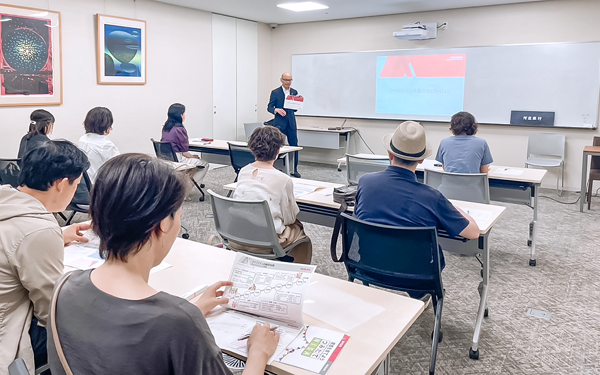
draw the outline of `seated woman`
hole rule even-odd
[[[102,107],[95,107],[88,112],[84,121],[84,127],[87,133],[79,139],[78,147],[85,152],[90,162],[90,167],[87,172],[92,183],[95,182],[98,171],[101,166],[110,159],[120,154],[119,150],[107,136],[112,131],[113,117],[111,112],[108,108]]]
[[[55,375],[65,374],[64,366],[57,353],[53,335],[56,329],[68,367],[75,374],[147,374],[200,375],[230,374],[223,361],[221,355],[204,317],[213,308],[228,302],[217,289],[233,283],[222,281],[210,286],[197,302],[191,303],[181,298],[154,289],[147,284],[151,268],[160,264],[169,252],[180,230],[181,207],[185,194],[185,182],[171,167],[162,161],[143,154],[124,154],[111,159],[100,170],[92,194],[90,205],[92,228],[100,239],[99,254],[106,262],[95,270],[74,271],[58,291],[55,322],[49,318],[48,349],[51,372]],[[248,341],[248,360],[244,374],[263,374],[268,359],[276,348],[278,337],[266,325],[256,325]]]
[[[30,114],[30,123],[28,132],[21,140],[17,158],[23,159],[27,151],[38,146],[40,144],[49,140],[47,135],[52,133],[53,127],[55,120],[54,116],[48,111],[41,109],[37,109]]]
[[[209,163],[200,159],[200,156],[189,153],[189,140],[187,132],[183,124],[186,118],[185,113],[185,106],[179,103],[175,103],[170,106],[168,110],[168,118],[163,127],[161,142],[170,142],[180,162],[196,166],[201,166],[193,176],[194,181],[199,185],[200,185],[209,168]]]
[[[487,173],[489,170],[489,166],[493,161],[487,142],[483,139],[474,136],[477,132],[478,125],[473,115],[467,112],[459,112],[451,117],[450,129],[454,135],[441,141],[436,158],[436,160],[442,163],[445,171],[453,173]]]
[[[296,219],[299,209],[296,203],[293,191],[293,182],[291,177],[274,168],[274,163],[278,157],[280,148],[284,145],[285,135],[275,127],[267,126],[255,129],[249,140],[248,146],[257,161],[246,166],[239,171],[237,186],[232,198],[243,200],[264,200],[268,202],[281,246],[285,248],[299,240],[307,237],[303,229],[302,223]],[[288,255],[297,263],[310,264],[312,256],[312,244],[310,240],[293,248]],[[253,252],[270,253],[271,249],[245,248],[239,244],[232,243],[233,247]]]

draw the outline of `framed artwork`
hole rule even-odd
[[[62,69],[60,13],[48,10],[13,6],[0,4],[0,106],[17,106],[32,105],[41,106],[62,104]]]
[[[146,22],[137,20],[97,14],[97,44],[98,48],[97,79],[98,84],[146,84]]]

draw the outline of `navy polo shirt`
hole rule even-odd
[[[436,189],[418,182],[414,173],[410,170],[390,165],[385,171],[367,174],[361,177],[359,181],[356,199],[355,215],[360,219],[365,221],[392,226],[415,227],[435,226],[436,228],[445,230],[450,236],[456,237],[469,225],[469,221]]]

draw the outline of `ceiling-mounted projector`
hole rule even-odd
[[[414,24],[404,25],[401,31],[397,31],[393,33],[393,36],[398,39],[405,40],[417,40],[432,39],[437,37],[437,23],[436,22],[432,23],[418,23]]]

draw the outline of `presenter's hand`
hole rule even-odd
[[[283,117],[285,117],[287,113],[284,109],[280,108],[276,108],[275,111],[278,114]]]
[[[90,224],[86,223],[79,223],[71,225],[63,231],[63,237],[65,246],[74,241],[79,241],[77,242],[85,243],[89,241],[89,239],[83,236],[82,230],[83,231],[90,229]]]
[[[208,287],[198,300],[194,303],[201,311],[204,316],[205,316],[213,309],[217,306],[227,304],[230,300],[227,298],[218,298],[223,295],[223,291],[216,291],[220,288],[224,286],[232,286],[234,282],[228,281],[220,281]]]
[[[257,324],[254,328],[248,340],[247,346],[248,352],[248,358],[253,357],[268,360],[274,353],[277,347],[278,341],[279,343],[280,334],[272,331],[268,322],[263,324]]]

